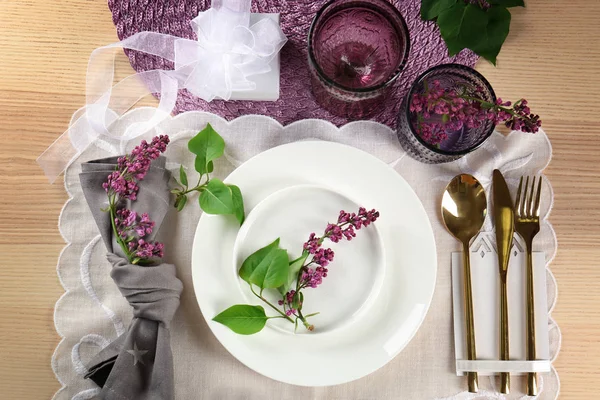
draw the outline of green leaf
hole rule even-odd
[[[232,190],[220,180],[216,179],[211,179],[204,188],[199,197],[199,203],[202,210],[209,214],[234,214],[234,207]]]
[[[242,305],[234,305],[214,317],[213,320],[226,326],[236,333],[244,335],[250,335],[261,331],[264,327],[268,319],[265,314],[264,308],[260,306]]]
[[[480,38],[477,44],[471,47],[470,48],[479,55],[496,65],[496,59],[507,36],[510,28],[511,14],[506,8],[494,6],[486,11],[488,18],[488,23],[485,29],[480,34]]]
[[[289,267],[289,259],[286,251],[279,248],[279,238],[270,244],[258,250],[247,258],[243,263],[239,271],[239,276],[248,283],[255,285],[262,289],[269,288],[276,288],[283,285],[287,279]]]
[[[178,200],[175,205],[178,211],[182,211],[187,201],[187,197],[188,196],[184,195],[180,197],[179,196]]]
[[[492,5],[498,5],[500,6],[509,8],[510,7],[516,7],[520,6],[521,7],[525,7],[524,0],[487,0],[488,3]]]
[[[180,165],[179,173],[180,177],[180,181],[183,186],[187,187],[188,184],[187,175],[183,167],[183,165]]]
[[[278,291],[283,295],[284,295],[291,289],[294,282],[297,278],[299,272],[304,263],[308,257],[309,253],[303,253],[300,257],[290,262],[288,276],[287,280],[282,286],[278,287]]]
[[[196,154],[195,164],[195,168],[201,175],[207,173],[212,172],[214,166],[213,166],[212,161],[222,156],[224,152],[225,143],[222,137],[214,130],[210,124],[206,124],[208,125],[188,142],[188,148],[192,153]]]
[[[421,9],[421,16],[423,20],[432,20],[438,17],[440,13],[453,6],[458,0],[422,0]]]
[[[241,191],[238,186],[232,185],[227,185],[232,193],[233,206],[234,210],[234,214],[241,226],[243,224],[245,217],[243,198]]]
[[[244,280],[250,284],[250,278],[257,264],[269,254],[273,249],[277,249],[281,240],[278,238],[270,244],[258,250],[251,255],[245,260],[240,268],[239,272],[239,276]]]
[[[449,55],[453,56],[463,49],[468,48],[476,44],[479,38],[479,34],[485,27],[487,23],[487,13],[477,6],[470,4],[466,4],[463,2],[457,2],[454,6],[443,11],[439,16],[437,20],[441,35],[445,41],[449,51]]]
[[[510,13],[505,7],[494,6],[486,11],[475,5],[458,2],[455,5],[443,11],[437,19],[441,34],[445,41],[450,55],[454,55],[463,49],[468,48],[495,64],[497,55],[509,31],[510,19]]]

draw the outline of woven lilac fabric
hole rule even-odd
[[[253,0],[251,12],[280,13],[282,29],[288,38],[288,42],[281,51],[281,89],[280,98],[277,102],[232,101],[215,100],[209,103],[192,95],[183,89],[180,93],[175,108],[176,113],[192,110],[207,111],[221,116],[228,120],[247,114],[261,114],[271,116],[284,125],[301,119],[312,118],[326,119],[339,127],[349,121],[345,118],[334,116],[319,106],[312,96],[307,59],[307,36],[310,24],[315,14],[327,0]],[[396,126],[397,113],[403,98],[414,79],[429,67],[450,61],[473,67],[478,58],[475,54],[466,50],[453,57],[448,57],[446,47],[435,24],[420,20],[420,0],[391,0],[405,18],[410,31],[411,49],[408,63],[396,83],[392,94],[371,119],[392,127]],[[210,0],[107,0],[119,38],[123,39],[141,31],[154,31],[196,40],[189,22],[200,12],[210,7]],[[173,64],[161,58],[132,51],[126,51],[132,66],[138,72],[154,69],[173,69]]]

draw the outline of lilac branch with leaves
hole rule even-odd
[[[379,212],[373,209],[369,211],[361,207],[356,214],[341,211],[335,224],[328,224],[322,236],[318,237],[312,232],[303,246],[302,255],[295,260],[289,261],[289,256],[286,250],[279,248],[279,239],[255,252],[244,261],[239,271],[239,276],[248,283],[253,294],[278,314],[267,318],[263,306],[235,305],[225,310],[213,318],[213,320],[227,326],[235,332],[246,335],[257,333],[263,329],[268,319],[283,318],[297,327],[300,321],[307,330],[311,331],[315,328],[307,319],[319,313],[304,315],[302,311],[304,303],[304,290],[320,286],[328,275],[328,266],[334,259],[335,254],[332,249],[322,247],[326,240],[336,243],[345,240],[351,241],[356,235],[356,231],[373,223],[379,218]],[[266,289],[277,289],[281,297],[278,301],[278,307],[264,297],[262,292]],[[254,285],[259,288],[258,292],[254,289]]]
[[[235,185],[226,183],[210,175],[214,168],[214,162],[224,154],[225,141],[214,129],[211,125],[207,124],[205,128],[196,134],[188,143],[188,148],[195,156],[194,167],[198,175],[197,183],[190,185],[186,171],[182,164],[179,171],[179,181],[175,178],[176,187],[170,191],[176,196],[174,206],[178,211],[182,211],[186,204],[189,196],[196,192],[199,193],[198,199],[200,208],[208,214],[225,215],[233,215],[241,225],[245,218],[243,199],[240,189]]]

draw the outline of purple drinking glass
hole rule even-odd
[[[318,103],[333,114],[349,118],[363,118],[377,110],[405,65],[409,54],[409,32],[405,21],[397,9],[386,0],[332,0],[324,5],[317,13],[310,28],[308,36],[308,54],[313,93]]]
[[[397,134],[401,145],[410,156],[424,163],[433,164],[453,161],[477,149],[494,132],[495,124],[491,121],[487,121],[475,129],[464,127],[457,131],[445,131],[448,137],[438,145],[433,145],[424,140],[418,133],[414,126],[416,119],[416,114],[410,111],[410,101],[414,93],[422,93],[425,89],[423,82],[437,80],[444,89],[463,87],[472,93],[471,95],[492,103],[496,103],[496,96],[489,82],[478,72],[472,68],[457,64],[443,64],[428,69],[416,79],[401,105],[398,119]]]

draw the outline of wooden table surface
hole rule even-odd
[[[57,217],[67,197],[61,182],[50,186],[35,161],[38,155],[64,131],[73,112],[84,104],[84,87],[87,59],[93,49],[117,40],[110,13],[104,0],[1,0],[0,5],[0,136],[5,142],[0,147],[0,253],[4,259],[0,267],[0,397],[7,399],[48,399],[60,387],[50,367],[50,359],[59,339],[53,324],[54,304],[63,292],[56,274],[56,262],[64,243],[57,229]],[[561,399],[600,399],[600,138],[598,106],[600,102],[600,0],[528,0],[526,9],[514,9],[510,34],[495,68],[482,60],[477,67],[490,81],[499,95],[507,99],[527,98],[535,111],[539,113],[553,145],[554,157],[546,172],[554,187],[555,205],[550,219],[557,233],[559,246],[557,256],[551,267],[559,284],[559,298],[553,316],[559,324],[563,335],[562,351],[555,364],[561,380]]]

